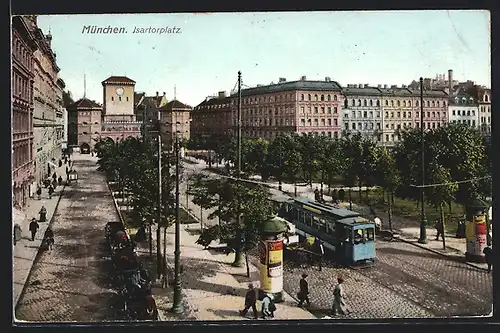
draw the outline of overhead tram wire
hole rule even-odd
[[[449,185],[454,184],[468,183],[491,178],[491,176],[487,176],[483,177],[475,178],[469,180],[455,181],[456,182],[440,183],[423,185],[410,185],[410,187],[419,188],[436,187]]]

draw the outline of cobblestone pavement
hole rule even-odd
[[[20,298],[16,312],[16,319],[35,322],[88,321],[101,321],[119,319],[113,308],[117,293],[111,289],[107,272],[110,272],[110,263],[105,246],[103,229],[106,222],[119,220],[103,175],[96,171],[95,159],[84,156],[74,157],[75,167],[79,175],[78,183],[66,188],[52,223],[55,239],[54,250],[40,253],[35,263],[24,294]]]
[[[295,296],[298,290],[300,277],[303,272],[308,272],[312,304],[309,310],[318,316],[327,315],[333,300],[333,289],[338,275],[344,277],[348,303],[351,313],[347,318],[401,318],[424,317],[445,317],[471,315],[487,315],[492,310],[492,275],[485,272],[402,242],[377,242],[377,260],[375,266],[362,269],[338,268],[331,262],[325,263],[321,273],[317,266],[311,267],[305,264],[305,257],[298,262],[286,261],[284,268],[284,290]]]

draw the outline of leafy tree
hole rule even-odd
[[[228,179],[209,178],[205,175],[197,176],[197,182],[192,185],[193,189],[194,200],[199,201],[206,200],[202,202],[207,209],[214,209],[209,218],[219,217],[221,221],[220,225],[208,227],[202,231],[197,243],[207,247],[214,240],[218,240],[222,243],[226,243],[227,247],[231,252],[235,252],[235,258],[234,265],[240,265],[242,261],[242,255],[254,246],[258,242],[254,238],[261,226],[263,222],[268,220],[275,212],[274,204],[269,199],[270,195],[267,188],[260,185],[250,184]],[[237,222],[237,213],[241,213],[241,226]],[[199,198],[204,195],[206,199]]]
[[[392,233],[393,227],[392,223],[393,217],[393,200],[394,193],[398,187],[401,183],[401,179],[399,171],[397,168],[396,162],[394,157],[385,147],[381,147],[379,151],[379,158],[376,165],[375,176],[377,180],[377,183],[389,193],[388,208],[389,229]]]
[[[299,144],[301,157],[303,175],[306,180],[312,188],[313,176],[319,169],[320,164],[318,160],[320,154],[319,153],[318,141],[317,137],[310,133],[306,133],[306,134],[299,136],[297,142]]]

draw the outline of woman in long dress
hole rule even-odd
[[[344,281],[342,277],[338,277],[337,279],[338,283],[335,288],[334,291],[334,300],[332,309],[332,313],[334,316],[338,313],[337,312],[343,315],[347,315],[348,313],[346,303],[345,301],[346,297],[344,289],[343,284]]]

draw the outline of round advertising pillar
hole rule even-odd
[[[259,269],[260,273],[260,278],[259,299],[262,300],[265,294],[272,294],[274,297],[274,302],[278,303],[283,301],[283,245],[284,233],[287,229],[286,225],[280,218],[274,217],[265,222],[261,231],[261,235],[259,243],[259,249],[260,265]]]
[[[478,263],[484,263],[485,259],[483,251],[487,244],[487,231],[488,229],[487,224],[488,204],[481,200],[475,199],[471,204],[466,207],[466,252],[465,256],[467,261]]]

